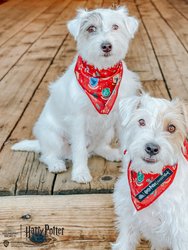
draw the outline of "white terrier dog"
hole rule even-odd
[[[109,144],[114,136],[114,130],[118,117],[118,104],[120,99],[126,96],[130,96],[135,95],[140,86],[139,80],[135,74],[127,69],[125,64],[122,60],[125,56],[127,52],[129,43],[137,30],[138,26],[138,21],[133,17],[128,16],[127,10],[123,7],[116,10],[108,9],[98,9],[91,11],[80,10],[76,18],[68,22],[68,29],[77,42],[78,54],[73,63],[68,69],[63,76],[50,86],[50,95],[40,116],[34,127],[33,132],[37,139],[32,141],[27,140],[16,144],[11,148],[14,150],[19,150],[41,152],[40,161],[46,164],[50,172],[57,172],[66,171],[64,159],[72,159],[73,163],[72,180],[83,184],[92,180],[87,164],[88,156],[92,154],[97,154],[111,161],[117,161],[122,159],[118,149],[112,149]]]
[[[168,249],[175,250],[188,250],[188,197],[187,193],[188,187],[188,143],[186,137],[188,133],[188,122],[186,119],[184,104],[178,100],[170,101],[162,99],[153,98],[147,95],[139,97],[131,98],[126,98],[120,102],[120,110],[122,118],[122,131],[121,144],[124,152],[123,167],[123,173],[116,185],[114,194],[115,210],[118,217],[117,224],[119,235],[117,241],[113,246],[113,250],[135,250],[141,236],[151,241],[152,250],[164,250]]]

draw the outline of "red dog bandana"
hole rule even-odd
[[[144,208],[145,208],[151,204],[169,187],[172,183],[176,174],[177,169],[178,165],[176,164],[173,166],[165,166],[163,169],[162,174],[154,173],[143,173],[142,171],[138,172],[136,172],[130,169],[130,168],[131,163],[128,168],[128,178],[131,194],[132,201],[134,205],[137,210],[138,211]]]
[[[141,210],[147,207],[153,203],[164,191],[166,191],[173,181],[177,172],[178,164],[176,164],[172,166],[165,166],[162,171],[162,174],[149,172],[151,173],[137,172],[131,170],[131,163],[130,161],[128,168],[128,180],[130,188],[131,196],[132,201],[137,211]],[[188,161],[188,142],[186,139],[184,142],[185,149],[183,152],[184,156]],[[127,151],[125,149],[124,153],[125,155]]]
[[[78,82],[89,98],[96,110],[101,114],[109,114],[113,107],[117,97],[119,88],[121,82],[123,71],[123,67],[122,62],[120,62],[114,66],[110,68],[100,70],[96,68],[92,65],[87,64],[87,62],[83,61],[81,57],[79,55],[78,57],[75,68],[75,74]]]

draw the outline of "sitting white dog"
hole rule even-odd
[[[41,152],[40,161],[46,164],[50,172],[57,172],[66,171],[65,159],[73,159],[72,181],[83,183],[90,182],[92,178],[87,165],[89,155],[93,154],[97,154],[111,161],[117,161],[122,158],[118,149],[112,149],[109,144],[114,136],[114,131],[118,117],[118,104],[120,99],[126,96],[130,96],[135,95],[140,86],[139,80],[135,74],[127,69],[125,64],[122,60],[126,55],[131,38],[133,38],[138,26],[138,21],[133,17],[128,16],[127,10],[123,7],[114,10],[110,9],[98,9],[91,11],[80,10],[76,18],[68,22],[68,29],[77,41],[78,53],[74,61],[62,77],[50,86],[50,95],[40,116],[34,127],[33,132],[37,139],[32,141],[27,140],[16,144],[11,148],[14,150],[19,150]]]
[[[178,100],[170,101],[162,99],[153,98],[147,95],[134,98],[127,98],[120,102],[120,108],[122,119],[122,130],[121,145],[124,152],[123,167],[123,173],[116,185],[114,193],[115,210],[118,217],[117,224],[119,235],[117,241],[113,246],[113,250],[135,250],[141,236],[151,241],[152,250],[188,250],[188,147],[188,143],[186,137],[188,134],[188,122],[186,119],[184,104]]]

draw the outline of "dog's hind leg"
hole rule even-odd
[[[121,161],[122,157],[120,153],[120,150],[116,148],[112,148],[108,145],[101,145],[97,147],[94,152],[98,155],[101,156],[107,160],[112,161]]]
[[[119,149],[117,148],[112,148],[110,145],[111,142],[114,136],[114,129],[112,128],[108,130],[104,137],[97,146],[94,150],[94,153],[100,156],[101,156],[107,160],[112,161],[121,161],[122,157]]]

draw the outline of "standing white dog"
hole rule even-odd
[[[120,99],[126,96],[130,96],[135,95],[140,85],[136,75],[127,69],[125,64],[122,60],[126,55],[131,38],[133,38],[138,26],[138,21],[133,17],[128,16],[128,11],[122,7],[116,10],[108,9],[98,9],[91,11],[80,10],[76,18],[72,20],[68,23],[68,29],[77,41],[78,53],[73,63],[68,69],[63,76],[50,86],[50,95],[40,116],[34,127],[33,132],[37,139],[32,141],[27,140],[16,144],[11,148],[14,150],[19,150],[41,152],[40,161],[46,164],[50,172],[57,172],[66,171],[64,159],[72,159],[73,163],[72,180],[82,183],[91,181],[92,178],[87,165],[88,156],[92,154],[97,154],[111,161],[120,160],[121,156],[118,149],[112,149],[109,144],[114,136],[114,130],[118,117],[118,104]]]
[[[151,241],[152,250],[188,250],[188,147],[188,143],[186,137],[188,134],[188,122],[186,118],[184,105],[178,100],[171,101],[149,97],[147,94],[143,96],[134,98],[128,98],[120,102],[120,108],[122,119],[122,131],[121,144],[124,152],[123,167],[123,173],[116,185],[114,195],[115,208],[118,218],[117,222],[119,233],[117,241],[113,246],[113,250],[135,250],[141,236]]]

